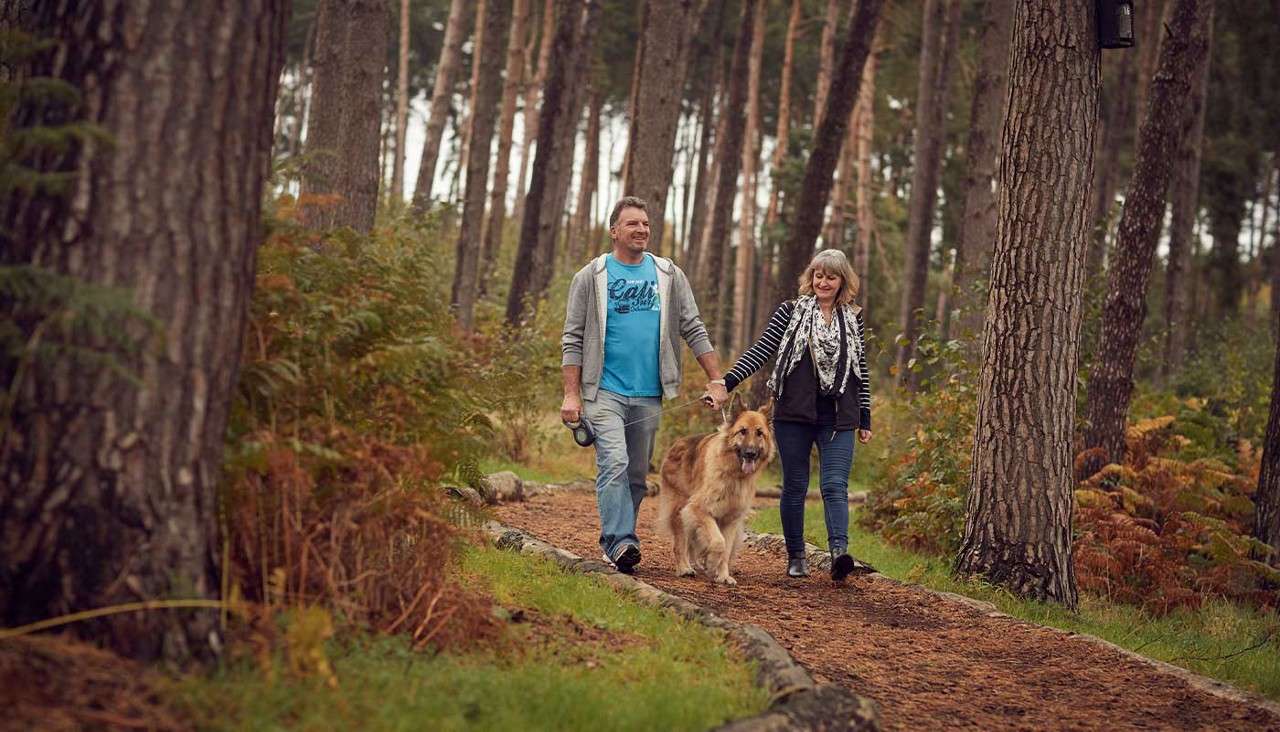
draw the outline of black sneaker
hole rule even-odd
[[[635,570],[635,566],[641,561],[641,554],[638,546],[631,544],[627,544],[613,560],[614,565],[618,571],[624,574],[633,574]]]

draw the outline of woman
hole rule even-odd
[[[803,533],[805,499],[808,489],[811,448],[817,444],[820,460],[820,484],[832,562],[831,579],[841,581],[853,570],[854,560],[847,554],[848,504],[847,484],[853,457],[855,428],[858,440],[865,444],[871,440],[869,377],[865,354],[864,324],[859,306],[852,304],[860,283],[842,251],[829,249],[817,253],[799,279],[799,298],[778,305],[761,337],[738,359],[723,381],[730,392],[776,355],[777,360],[767,385],[774,398],[772,417],[783,477],[780,512],[788,554],[787,576],[807,577]]]

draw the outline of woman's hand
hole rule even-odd
[[[865,444],[870,443],[872,436],[872,431],[865,429],[857,429],[857,436],[860,443]]]

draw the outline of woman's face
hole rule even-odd
[[[816,268],[813,273],[811,286],[817,299],[820,303],[826,304],[833,303],[838,295],[843,284],[843,278],[837,274],[827,272],[820,268]]]

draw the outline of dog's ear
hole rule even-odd
[[[740,394],[735,393],[730,396],[729,411],[729,423],[735,422],[740,415],[747,410],[745,402]]]
[[[767,420],[771,418],[775,402],[772,397],[767,397],[765,400],[763,405],[756,410],[764,416]]]

